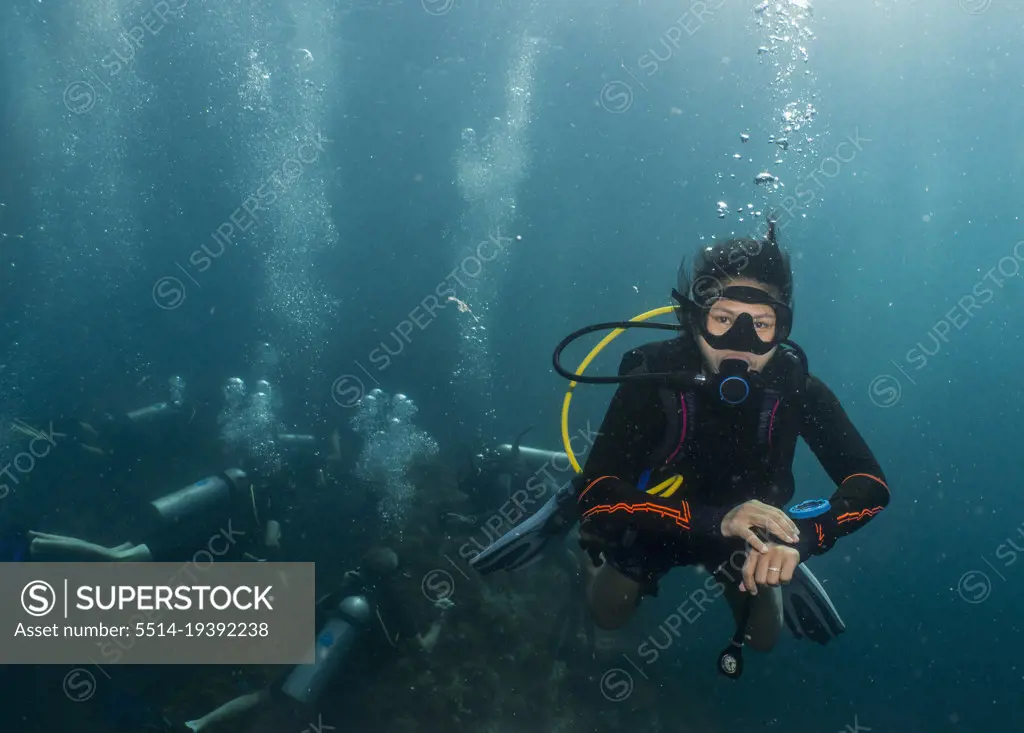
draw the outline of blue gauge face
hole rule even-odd
[[[795,518],[813,518],[825,513],[830,510],[830,502],[825,499],[816,499],[802,502],[790,508],[788,511],[791,516]]]
[[[722,400],[729,404],[739,404],[745,401],[751,392],[750,387],[746,380],[739,377],[731,376],[722,381],[719,387],[719,395]],[[731,394],[738,390],[742,390],[742,394]]]

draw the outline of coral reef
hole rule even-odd
[[[562,603],[580,591],[578,568],[567,553],[556,553],[529,571],[481,578],[469,566],[466,548],[488,518],[475,516],[476,524],[445,522],[447,513],[468,516],[467,498],[459,493],[454,470],[434,457],[413,463],[407,475],[417,485],[402,528],[384,524],[385,535],[374,543],[394,549],[400,563],[394,579],[398,596],[422,633],[439,619],[443,627],[438,642],[429,653],[406,640],[391,644],[376,625],[363,637],[323,701],[319,715],[338,730],[361,731],[385,730],[391,733],[525,733],[535,731],[605,733],[639,725],[654,733],[668,728],[679,733],[718,731],[702,710],[702,703],[683,689],[661,690],[656,683],[639,680],[628,702],[611,702],[602,694],[601,677],[612,665],[608,659],[596,659],[581,629],[570,629],[568,650],[556,655],[551,644],[551,631]],[[242,671],[214,667],[197,670],[193,684],[174,693],[167,709],[191,715],[238,694],[240,689],[255,689],[280,675],[281,668],[256,668]],[[347,568],[337,567],[318,574],[338,580]],[[284,726],[280,733],[300,733]]]

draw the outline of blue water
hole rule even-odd
[[[159,14],[148,0],[12,1],[0,7],[0,419],[135,408],[131,387],[150,375],[177,375],[209,393],[248,365],[253,343],[272,342],[282,357],[280,384],[290,421],[341,425],[350,414],[348,397],[378,387],[414,398],[420,426],[453,452],[537,426],[529,441],[557,448],[557,415],[564,383],[550,369],[550,350],[566,332],[592,322],[625,318],[667,303],[679,261],[712,238],[756,232],[769,209],[782,213],[781,243],[792,251],[796,283],[794,339],[807,350],[812,370],[834,390],[886,470],[893,502],[880,518],[813,564],[848,624],[847,634],[825,649],[790,642],[752,664],[735,685],[715,676],[711,662],[731,632],[721,612],[701,617],[650,673],[670,700],[676,688],[724,731],[873,729],[981,732],[1018,729],[1022,718],[1019,616],[1024,585],[1017,547],[1024,547],[1024,518],[1018,510],[1021,381],[1024,233],[1020,220],[1022,19],[1019,4],[1006,0],[816,0],[812,14],[785,0],[771,1],[766,14],[793,19],[786,34],[759,24],[754,0],[343,0],[167,0]],[[830,494],[827,478],[806,450],[798,456],[798,500]],[[574,401],[573,424],[598,423],[611,390],[590,386]],[[817,113],[781,147],[770,141],[789,102]],[[634,633],[651,633],[686,596],[682,590],[645,607]],[[476,274],[450,277],[491,236],[502,244]],[[613,370],[632,333],[591,367]],[[785,187],[753,183],[766,170]],[[266,206],[254,215],[242,206],[255,196]],[[5,435],[4,460],[21,450]]]

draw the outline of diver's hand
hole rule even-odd
[[[740,585],[741,592],[749,591],[751,595],[757,595],[757,586],[776,586],[789,583],[792,579],[795,569],[800,564],[800,554],[797,549],[782,545],[770,544],[765,552],[748,551],[746,561],[742,570],[743,580]]]
[[[795,524],[782,510],[756,500],[752,500],[735,507],[727,513],[721,523],[721,532],[724,537],[732,537],[744,539],[759,553],[767,552],[769,547],[753,529],[758,528],[763,529],[785,542],[794,543],[799,542],[799,530]]]

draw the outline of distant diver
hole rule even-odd
[[[403,656],[415,652],[430,653],[440,637],[446,610],[455,604],[445,598],[433,602],[438,614],[428,629],[422,630],[410,606],[397,554],[388,547],[373,547],[365,554],[358,569],[346,572],[341,587],[317,600],[315,610],[318,630],[315,638],[310,640],[313,662],[286,668],[264,689],[244,694],[227,701],[201,717],[183,723],[184,728],[199,733],[217,729],[247,714],[278,721],[278,729],[292,729],[293,725],[284,721],[306,721],[332,687],[345,679],[346,666],[351,667],[353,651],[359,638],[378,631],[389,646]]]
[[[17,528],[6,533],[0,545],[0,552],[11,561],[166,562],[187,560],[216,543],[220,559],[278,560],[280,555],[281,528],[279,519],[283,504],[282,476],[269,474],[261,479],[252,478],[240,469],[233,468],[208,477],[153,500],[136,520],[137,539],[110,547],[96,544],[80,538]]]
[[[532,425],[521,431],[507,451],[489,449],[468,458],[466,468],[459,477],[458,482],[460,490],[469,497],[475,508],[484,511],[491,509],[497,504],[511,499],[517,479],[523,476],[526,468],[521,451],[521,440],[534,429]]]

